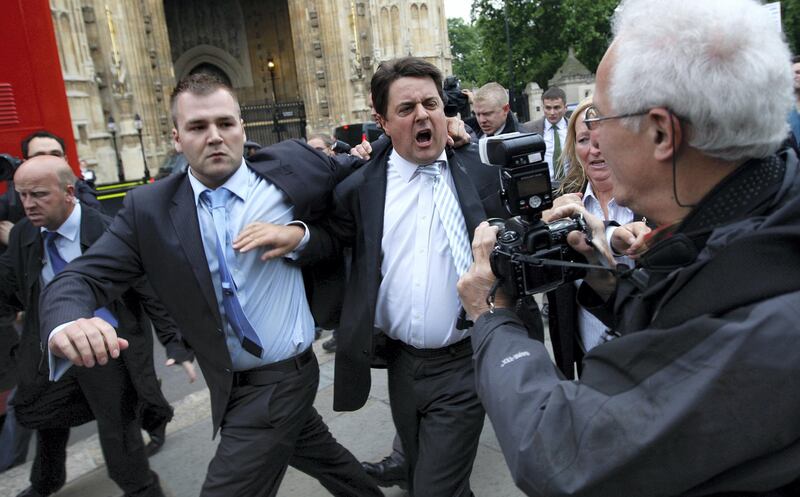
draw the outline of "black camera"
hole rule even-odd
[[[2,153],[0,156],[0,181],[9,180],[13,180],[13,177],[16,170],[22,162],[21,160],[13,156],[8,154]]]
[[[492,271],[502,283],[505,292],[514,299],[552,290],[563,284],[585,276],[585,269],[571,266],[570,263],[585,263],[587,259],[568,245],[566,236],[573,231],[589,232],[581,217],[545,223],[540,219],[542,212],[552,207],[553,197],[548,165],[544,159],[546,147],[541,135],[530,133],[510,133],[482,139],[480,143],[481,162],[500,168],[502,190],[501,194],[507,210],[512,217],[508,220],[490,219],[490,223],[500,228],[495,247],[490,258]]]
[[[469,116],[471,112],[467,96],[462,93],[459,79],[455,76],[448,76],[444,81],[443,85],[444,101],[444,112],[447,117],[454,117],[460,114],[464,120]]]

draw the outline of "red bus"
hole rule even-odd
[[[3,0],[0,18],[0,30],[3,40],[0,44],[0,152],[19,157],[21,153],[20,145],[22,138],[35,131],[45,129],[63,138],[65,142],[68,161],[77,175],[80,176],[77,153],[53,24],[48,0]],[[5,191],[5,184],[0,184],[0,192]]]

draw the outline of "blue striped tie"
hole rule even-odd
[[[50,231],[45,231],[45,243],[47,251],[51,264],[54,275],[56,275],[62,271],[67,264],[67,262],[62,257],[55,244],[56,239],[61,236],[58,232]],[[106,307],[101,307],[94,312],[94,316],[99,317],[115,328],[118,326],[118,321],[110,311]]]
[[[228,267],[226,255],[229,251],[233,255],[232,245],[227,232],[226,223],[227,214],[226,205],[228,200],[233,194],[223,186],[215,190],[206,190],[201,193],[201,197],[210,208],[216,232],[216,247],[223,301],[223,306],[228,322],[241,342],[243,349],[252,355],[260,358],[263,350],[261,341],[244,313],[238,298],[236,286]]]
[[[447,183],[442,176],[441,168],[446,166],[446,161],[437,161],[430,165],[418,167],[419,173],[431,177],[433,181],[433,194],[435,210],[445,230],[457,272],[460,277],[467,271],[472,261],[472,255],[471,246],[464,218],[457,200]]]

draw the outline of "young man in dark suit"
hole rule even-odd
[[[310,242],[302,251],[301,262],[312,262],[343,245],[352,246],[353,262],[343,307],[337,347],[334,410],[356,410],[365,404],[370,388],[370,366],[381,358],[388,362],[389,392],[393,417],[404,446],[409,467],[409,491],[416,496],[470,496],[469,479],[485,414],[475,393],[468,332],[457,327],[460,305],[454,285],[468,261],[470,235],[477,224],[488,217],[505,215],[498,198],[498,170],[480,164],[472,144],[454,153],[447,148],[447,126],[442,98],[441,74],[436,67],[420,59],[410,57],[382,63],[372,80],[371,90],[379,122],[392,143],[336,187],[334,213],[324,226],[311,226]]]
[[[245,136],[237,100],[231,89],[209,75],[195,74],[179,83],[172,95],[173,135],[176,150],[183,153],[191,166],[186,174],[175,175],[129,193],[121,212],[91,252],[56,278],[43,297],[44,328],[54,330],[49,340],[50,352],[82,367],[108,363],[126,344],[109,324],[97,318],[88,319],[90,309],[120,293],[130,279],[144,274],[184,333],[184,337],[195,352],[210,389],[214,430],[222,433],[216,455],[210,463],[201,496],[275,496],[288,464],[316,477],[335,496],[382,496],[352,455],[334,440],[313,405],[320,372],[313,353],[314,323],[306,298],[300,269],[273,255],[284,255],[284,247],[296,245],[305,236],[302,226],[286,225],[295,219],[314,221],[326,211],[335,176],[335,165],[327,157],[294,140],[261,150],[258,163],[242,159]],[[272,247],[262,254],[258,247]]]
[[[80,255],[103,233],[110,221],[98,211],[75,202],[75,179],[67,163],[60,157],[46,155],[31,158],[20,166],[15,175],[15,188],[26,215],[11,231],[8,249],[0,259],[0,304],[26,311],[24,326],[16,358],[19,382],[14,401],[16,419],[24,426],[38,431],[36,452],[30,478],[31,484],[20,496],[33,497],[53,494],[64,484],[66,477],[66,450],[70,428],[97,419],[99,438],[110,476],[128,496],[163,496],[156,475],[149,468],[137,416],[137,403],[155,398],[155,404],[146,403],[149,414],[165,424],[173,413],[158,389],[152,362],[152,338],[149,321],[144,320],[142,302],[146,304],[158,327],[176,334],[175,325],[141,285],[137,285],[138,294],[130,291],[119,300],[109,303],[104,311],[119,323],[120,333],[139,345],[138,350],[127,351],[122,359],[93,370],[74,368],[55,383],[48,382],[48,362],[43,355],[40,339],[39,302],[41,287],[52,279],[68,261]]]

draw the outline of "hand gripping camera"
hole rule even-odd
[[[577,280],[585,275],[585,269],[570,265],[576,263],[585,263],[586,259],[567,244],[567,234],[576,230],[589,233],[582,217],[545,223],[540,220],[542,212],[552,207],[552,188],[548,165],[544,160],[546,145],[541,135],[530,133],[509,133],[480,140],[480,152],[482,163],[499,168],[502,188],[501,195],[511,218],[506,220],[494,218],[488,221],[499,228],[497,242],[490,258],[492,270],[509,296],[515,299],[549,291],[567,282]]]

